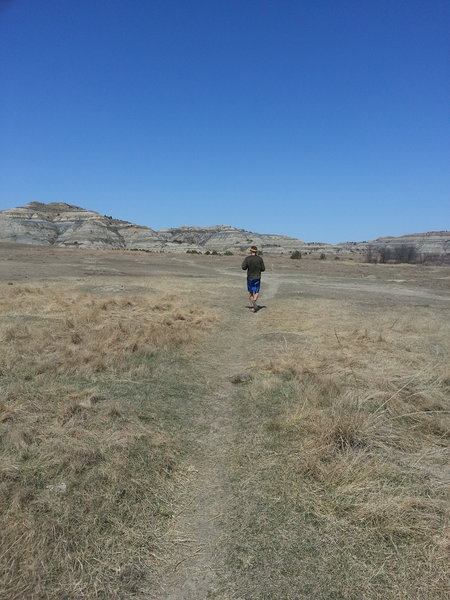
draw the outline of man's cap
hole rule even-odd
[[[255,246],[251,246],[250,249],[251,252],[257,252],[257,247]]]

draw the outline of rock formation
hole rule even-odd
[[[22,207],[0,211],[0,242],[67,247],[140,250],[163,252],[230,252],[234,253],[245,252],[250,245],[256,245],[269,254],[289,254],[297,250],[303,254],[345,256],[355,255],[373,262],[430,262],[445,263],[450,262],[450,232],[446,231],[412,234],[394,238],[390,237],[380,238],[370,242],[349,242],[336,245],[321,243],[306,243],[298,239],[277,235],[256,233],[224,225],[209,227],[183,227],[156,231],[152,229],[64,203],[45,203],[32,202]]]
[[[179,252],[193,251],[202,252],[206,251],[229,252],[246,251],[251,244],[255,244],[275,253],[289,252],[304,246],[304,242],[284,236],[258,234],[228,226],[200,227],[185,227],[156,231],[147,227],[101,215],[99,213],[63,203],[54,203],[46,204],[33,202],[21,207],[0,211],[0,241],[27,244],[90,248],[133,249]]]

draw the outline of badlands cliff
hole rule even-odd
[[[155,231],[151,228],[112,218],[99,213],[63,203],[54,203],[46,204],[33,202],[21,207],[0,211],[0,242],[89,248],[132,249],[179,252],[196,251],[238,252],[247,250],[250,244],[255,244],[269,251],[280,253],[292,251],[305,245],[303,241],[285,236],[258,234],[228,226],[200,227],[185,227]]]
[[[209,227],[183,227],[172,229],[155,230],[64,203],[45,203],[32,202],[21,207],[0,211],[0,242],[80,248],[143,250],[158,252],[229,252],[236,253],[245,252],[251,244],[255,244],[268,254],[289,254],[296,250],[307,255],[359,256],[363,259],[368,257],[374,262],[419,262],[450,263],[450,231],[445,231],[411,234],[399,237],[386,237],[367,242],[350,242],[334,245],[323,243],[309,243],[285,236],[255,233],[225,225]]]

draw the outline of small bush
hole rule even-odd
[[[293,251],[290,257],[292,259],[301,259],[302,257],[302,255],[300,251],[296,250],[294,251]]]
[[[371,263],[379,263],[383,264],[390,263],[399,264],[403,263],[412,264],[416,264],[423,262],[423,258],[417,253],[416,245],[412,244],[398,244],[394,245],[381,245],[377,246],[373,245],[368,245],[366,252],[366,262]]]

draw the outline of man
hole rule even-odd
[[[253,245],[250,249],[250,255],[245,258],[242,264],[242,269],[247,271],[247,286],[249,294],[250,307],[252,312],[256,312],[258,308],[257,303],[258,295],[259,297],[261,272],[265,271],[265,266],[262,258],[257,255],[257,247]]]

